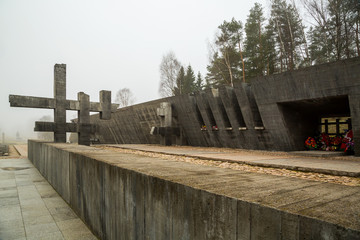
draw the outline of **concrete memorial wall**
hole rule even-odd
[[[150,131],[153,126],[161,126],[161,117],[157,115],[157,110],[164,101],[172,104],[172,127],[179,128],[182,139],[180,143],[195,146],[223,147],[251,149],[289,151],[304,149],[304,142],[308,136],[314,134],[319,126],[319,118],[333,116],[346,116],[351,118],[354,135],[355,153],[360,154],[360,133],[360,57],[348,60],[340,61],[274,75],[252,79],[251,84],[239,83],[232,87],[223,86],[218,89],[208,89],[204,91],[161,99],[120,109],[113,113],[110,121],[100,122],[97,116],[91,116],[91,122],[98,126],[94,137],[99,139],[99,143],[123,143],[160,144],[162,135],[150,135]],[[175,139],[173,143],[179,143]]]
[[[101,239],[151,239],[155,240],[182,239],[224,239],[228,240],[267,239],[317,239],[321,240],[334,239],[360,239],[359,202],[359,188],[329,183],[321,183],[308,180],[245,172],[229,169],[217,168],[172,160],[128,154],[75,144],[51,143],[29,140],[28,145],[28,157],[34,165],[71,207],[78,216],[86,223],[93,233]]]

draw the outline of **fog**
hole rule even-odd
[[[53,97],[53,68],[56,63],[67,63],[67,99],[76,99],[77,93],[82,91],[90,95],[90,101],[98,101],[99,90],[111,90],[113,98],[118,90],[125,87],[130,89],[136,98],[136,104],[159,98],[158,90],[160,78],[159,73],[159,66],[162,56],[172,49],[178,58],[184,65],[191,64],[196,74],[199,70],[204,77],[208,60],[208,42],[213,40],[217,27],[225,20],[229,21],[233,17],[245,23],[249,11],[256,1],[224,0],[171,1],[159,0],[150,1],[80,0],[73,1],[67,0],[0,0],[0,133],[4,132],[7,138],[15,138],[17,131],[22,139],[37,137],[33,130],[35,121],[46,115],[53,115],[53,110],[16,108],[11,108],[8,101],[9,94],[45,97]],[[76,112],[67,111],[67,120],[76,117]],[[258,2],[268,9],[268,0],[259,0]]]

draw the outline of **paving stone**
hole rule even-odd
[[[22,210],[22,214],[24,218],[27,217],[38,217],[48,215],[50,214],[47,208],[45,207],[33,207],[29,206]]]
[[[23,217],[24,221],[24,223],[26,226],[31,225],[36,225],[49,223],[53,223],[54,221],[54,220],[51,214],[46,215],[40,216],[27,215]]]
[[[64,233],[63,231],[64,238],[67,240],[98,240],[90,231],[86,233],[82,233],[70,231],[65,231]]]
[[[36,237],[40,238],[44,236],[44,235],[48,235],[50,233],[54,233],[59,232],[59,229],[55,222],[51,222],[49,223],[45,223],[33,225],[25,225],[25,228],[27,237]]]
[[[1,225],[3,221],[4,222],[15,220],[22,219],[21,211],[20,206],[21,205],[13,205],[9,206],[4,206],[0,207],[0,223]]]
[[[0,235],[0,239],[9,240],[13,239],[17,239],[24,238],[25,236],[25,231],[23,227],[22,228],[10,227],[12,228],[2,229],[1,228]]]
[[[55,232],[44,234],[40,236],[31,237],[27,237],[27,240],[64,240],[63,234],[59,231],[57,232]]]
[[[42,208],[40,207],[46,208],[46,206],[44,202],[43,202],[41,198],[34,198],[32,199],[22,199],[20,200],[20,204],[22,208],[22,211],[31,210],[33,208]]]
[[[0,159],[0,240],[39,240],[88,239],[97,239],[81,221],[63,199],[57,193],[53,188],[39,173],[27,159]],[[76,228],[66,229],[66,239],[55,222],[60,222],[66,220],[77,220],[83,225],[75,224]],[[19,168],[29,167],[29,169],[17,171],[9,171],[1,170],[2,167]]]
[[[13,219],[8,221],[4,221],[0,223],[0,232],[1,232],[8,229],[13,228],[24,228],[23,219],[21,218],[16,218],[18,219]]]
[[[15,179],[4,179],[0,180],[0,188],[9,187],[15,187],[17,186],[16,183]]]
[[[53,217],[56,222],[73,219],[77,219],[77,217],[76,215],[70,207],[61,207],[59,208],[50,208],[49,210],[51,213]]]
[[[71,220],[61,221],[57,223],[65,238],[65,239],[70,240],[84,239],[85,240],[89,239],[89,240],[93,239],[97,239],[86,226],[80,219],[73,219]]]
[[[19,204],[19,200],[17,196],[15,197],[0,197],[0,207],[2,206],[17,205]]]

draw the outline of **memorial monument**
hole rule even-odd
[[[41,131],[54,132],[54,142],[66,143],[66,132],[78,132],[78,143],[82,145],[90,145],[90,134],[95,131],[95,126],[90,123],[90,112],[100,112],[100,119],[107,120],[111,118],[111,112],[115,112],[119,104],[111,104],[111,91],[100,90],[100,102],[98,103],[89,101],[89,95],[79,91],[77,100],[66,100],[66,64],[55,64],[54,69],[54,98],[48,98],[14,95],[9,95],[10,107],[18,107],[37,108],[54,109],[54,122],[36,122],[34,131]],[[66,110],[71,110],[78,111],[78,123],[66,123]]]

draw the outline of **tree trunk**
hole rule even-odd
[[[294,60],[294,46],[295,46],[293,34],[291,25],[290,20],[288,14],[286,14],[288,26],[291,42],[290,45],[289,54],[288,52],[289,56],[289,60],[290,70],[293,70],[294,68],[295,61]]]
[[[230,83],[233,88],[233,76],[232,72],[231,65],[228,54],[226,51],[224,55],[223,53],[224,57],[225,63],[228,69],[228,70],[230,77]]]
[[[242,70],[243,74],[243,82],[247,82],[245,80],[245,67],[242,51],[241,47],[241,43],[240,40],[238,44],[239,44],[239,48],[241,60],[242,61],[243,71]]]
[[[360,11],[358,11],[358,19],[356,21],[356,40],[357,52],[358,56],[360,56],[360,52],[359,39],[359,19]]]
[[[283,56],[283,52],[285,49],[284,44],[282,40],[281,33],[279,26],[278,19],[276,19],[276,26],[278,30],[278,32],[280,43],[280,60],[281,68],[281,72],[283,72],[283,59],[282,61]]]

